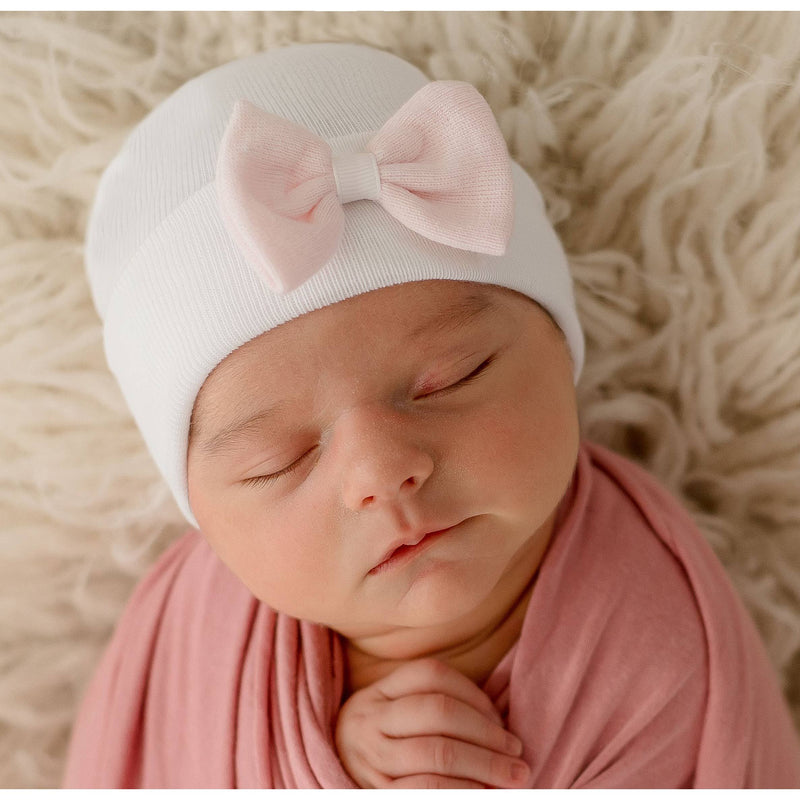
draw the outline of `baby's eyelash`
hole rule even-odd
[[[472,382],[474,380],[493,362],[495,355],[490,356],[468,375],[456,382],[450,385],[434,391],[429,394],[431,395],[437,395],[454,390]],[[423,395],[423,397],[430,396],[428,395]]]
[[[271,483],[281,477],[292,473],[298,468],[307,455],[315,449],[315,447],[307,451],[292,463],[283,469],[277,472],[271,474],[259,476],[244,480],[243,483],[254,486],[263,486]]]

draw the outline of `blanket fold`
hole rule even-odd
[[[519,639],[501,660],[483,686],[525,748],[522,756],[532,767],[530,788],[800,788],[800,743],[760,635],[717,558],[681,505],[643,469],[609,450],[584,440],[559,522],[541,564]],[[357,788],[337,757],[333,734],[345,684],[345,653],[340,635],[319,625],[286,617],[257,600],[216,556],[197,531],[191,529],[164,553],[135,589],[86,692],[73,730],[63,788]]]

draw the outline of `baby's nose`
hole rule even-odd
[[[338,446],[343,457],[342,469],[343,479],[342,493],[345,505],[355,511],[381,503],[392,502],[418,491],[432,473],[434,466],[432,455],[414,438],[413,431],[401,415],[369,408],[353,409],[340,423]]]

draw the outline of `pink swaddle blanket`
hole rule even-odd
[[[530,788],[800,788],[800,743],[759,635],[723,568],[685,510],[650,475],[631,462],[595,444],[583,440],[565,508],[540,568],[520,636],[483,686],[525,747],[522,757],[532,766]],[[276,612],[257,600],[215,555],[198,532],[191,529],[165,552],[134,591],[84,698],[73,733],[63,784],[64,788],[356,788],[337,758],[333,735],[345,679],[344,649],[338,633]]]

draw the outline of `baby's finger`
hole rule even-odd
[[[519,756],[523,749],[521,741],[502,726],[468,704],[450,695],[439,693],[405,695],[391,702],[380,722],[380,731],[390,737],[403,738],[438,734],[465,741],[497,751]]]
[[[484,784],[464,779],[458,779],[435,774],[416,774],[387,781],[381,788],[396,789],[484,789],[488,787]]]
[[[391,747],[384,750],[384,754],[374,766],[385,775],[391,778],[417,774],[437,774],[449,777],[476,781],[493,786],[523,789],[530,775],[530,769],[524,761],[465,742],[438,736],[421,736],[409,738],[391,739]]]
[[[405,695],[438,692],[448,694],[463,701],[483,713],[490,716],[502,726],[502,717],[486,693],[464,675],[446,663],[433,658],[425,658],[409,662],[399,667],[390,674],[372,685],[388,699],[394,699]]]

